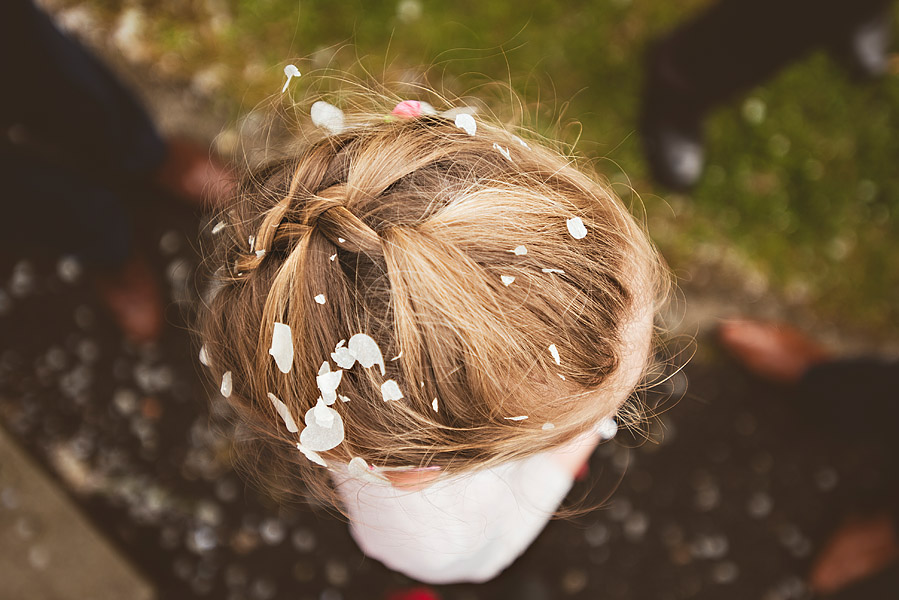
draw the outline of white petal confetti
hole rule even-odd
[[[335,106],[323,101],[317,101],[312,106],[310,112],[311,120],[316,127],[323,128],[333,135],[341,134],[345,129],[343,111]]]
[[[618,425],[616,421],[613,417],[605,417],[599,421],[599,422],[596,426],[595,430],[603,440],[608,440],[614,438],[618,430]]]
[[[205,366],[210,366],[207,348],[205,344],[201,348],[199,354],[199,359],[201,363]]]
[[[392,362],[399,360],[403,355],[403,351],[399,351],[401,352],[389,360]]]
[[[272,393],[267,393],[268,397],[274,406],[277,412],[282,419],[289,432],[296,433],[298,428],[286,405]]]
[[[474,136],[477,129],[477,124],[474,118],[470,114],[464,113],[460,113],[455,116],[454,122],[455,126],[465,131],[469,135]]]
[[[344,395],[342,395],[338,394],[338,397],[342,402],[347,403],[345,402],[350,402],[350,398]]]
[[[515,247],[511,252],[518,256],[526,255],[527,254],[527,250],[526,246],[522,245],[518,245],[520,246]]]
[[[528,416],[515,416],[513,417],[504,417],[505,420],[518,421],[520,421],[528,419]]]
[[[339,416],[339,413],[332,409],[320,399],[319,399],[315,407],[313,407],[313,416],[317,425],[327,428],[331,428],[335,420],[335,416]]]
[[[429,116],[434,116],[438,114],[438,111],[430,103],[423,101],[419,101],[420,110],[421,114]]]
[[[399,400],[404,397],[396,381],[391,379],[383,382],[381,386],[381,392],[384,401]]]
[[[315,302],[319,304],[324,305],[326,302],[326,298],[324,294],[319,294],[314,297]]]
[[[552,430],[556,427],[553,423],[547,422],[542,425],[541,429],[544,430]]]
[[[253,235],[248,236],[248,240],[250,251],[253,251],[255,242],[255,236]]]
[[[293,363],[294,351],[291,329],[288,325],[275,321],[274,326],[271,346],[268,353],[273,357],[279,369],[283,373],[288,373],[291,369]]]
[[[518,136],[513,136],[518,143],[523,147],[528,149],[530,148],[528,144]]]
[[[547,273],[564,274],[564,270],[560,269],[552,268],[544,268],[540,270],[544,273]]]
[[[333,372],[328,371],[324,372],[320,371],[316,378],[316,382],[325,404],[330,405],[334,403],[337,399],[336,390],[342,380],[343,370],[338,370]],[[323,368],[328,363],[324,362]]]
[[[340,368],[345,369],[350,369],[355,363],[356,359],[347,347],[343,346],[347,341],[342,340],[335,349],[335,352],[331,353],[331,357]]]
[[[348,348],[353,357],[365,368],[370,368],[375,364],[379,365],[381,374],[386,374],[386,369],[383,355],[376,341],[366,334],[359,333],[352,336],[348,343]]]
[[[561,365],[561,360],[559,352],[555,344],[549,344],[548,349],[553,358],[557,365]]]
[[[434,411],[435,412],[439,412],[438,409],[438,399],[435,397],[432,402],[432,408]]]
[[[226,398],[230,397],[232,392],[232,371],[228,371],[223,374],[220,390],[222,396]]]
[[[329,260],[333,262],[334,261],[336,260],[337,256],[337,254],[335,253],[329,257]]]
[[[346,242],[346,239],[342,238],[343,237],[338,237],[338,242],[342,244]]]
[[[587,229],[580,217],[575,217],[566,221],[568,231],[573,238],[578,239],[584,238],[587,234]]]
[[[223,221],[219,221],[213,228],[211,231],[212,234],[216,234],[223,230],[226,226],[226,223]]]
[[[351,477],[364,481],[375,483],[380,483],[385,481],[385,478],[379,474],[371,467],[367,463],[362,457],[355,457],[348,463],[347,468],[348,472]]]
[[[262,249],[261,250],[257,250],[255,251],[255,255],[260,258],[264,257],[266,253],[266,250]]]
[[[286,75],[287,79],[281,91],[282,93],[286,91],[292,78],[301,76],[301,74],[297,67],[291,64],[284,66],[284,74]]]
[[[307,448],[300,443],[297,443],[296,446],[303,454],[307,458],[312,462],[322,466],[327,467],[327,464],[324,460],[318,453]]]
[[[493,144],[493,148],[502,154],[507,160],[512,161],[511,155],[509,149],[505,147],[499,145],[498,143],[494,142]]]
[[[332,409],[319,403],[316,407],[309,409],[304,416],[306,426],[300,434],[300,443],[306,448],[315,452],[322,452],[332,449],[341,443],[344,438],[344,429],[343,422],[339,414]],[[330,411],[331,421],[329,426],[321,425],[318,420],[321,415],[316,416],[317,407],[322,412]]]
[[[515,277],[514,276],[502,275],[501,280],[503,284],[504,285],[508,287],[510,285],[515,281]]]

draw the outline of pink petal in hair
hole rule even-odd
[[[391,115],[404,119],[416,118],[422,115],[422,107],[420,101],[410,100],[406,100],[398,103],[391,112]]]

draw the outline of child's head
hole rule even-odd
[[[342,372],[334,404],[346,434],[337,446],[317,454],[330,468],[342,468],[357,456],[377,467],[440,467],[445,474],[458,473],[534,454],[563,444],[619,410],[650,359],[651,320],[668,287],[665,271],[647,236],[611,191],[578,170],[569,158],[476,118],[476,132],[458,127],[452,115],[373,119],[331,135],[320,134],[294,155],[247,173],[216,235],[219,290],[206,309],[200,332],[215,377],[230,371],[233,391],[228,400],[266,452],[253,457],[277,465],[285,479],[297,478],[327,497],[327,471],[298,450],[305,417],[323,395],[322,366],[334,373],[349,356],[346,341],[356,334],[371,336],[383,353],[385,370],[356,363]],[[269,353],[276,322],[290,326],[294,358],[286,374]],[[270,395],[281,400],[301,432],[290,432]],[[381,385],[394,380],[403,398],[387,400]]]

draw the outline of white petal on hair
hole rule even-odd
[[[566,379],[566,378],[563,374],[559,373],[557,373],[557,375],[561,380],[565,381]]]
[[[515,416],[513,417],[504,417],[505,420],[518,421],[520,421],[528,419],[528,416]]]
[[[546,273],[565,274],[564,270],[560,269],[552,268],[544,268],[540,270],[544,273]]]
[[[321,365],[319,370],[316,375],[322,375],[331,372],[330,366],[328,362],[327,361],[323,361],[322,365]]]
[[[326,298],[324,294],[319,294],[314,297],[315,302],[319,304],[324,305],[326,302]]]
[[[568,231],[573,238],[578,239],[584,238],[587,234],[587,229],[580,217],[575,217],[566,221]]]
[[[528,144],[518,136],[513,136],[516,141],[523,147],[528,149],[530,148]]]
[[[553,358],[557,365],[561,365],[561,360],[559,352],[555,344],[549,344],[548,349]]]
[[[335,254],[332,254],[329,258],[330,261],[335,261],[337,257],[337,256],[336,252]]]
[[[334,448],[344,440],[344,424],[338,412],[320,403],[316,407],[309,409],[304,416],[306,426],[300,434],[300,443],[306,448],[315,452],[323,452]],[[328,413],[331,417],[329,426],[322,425],[316,415],[317,408],[320,414]],[[327,418],[321,417],[322,421],[327,422]]]
[[[219,221],[213,228],[211,231],[212,234],[216,234],[223,230],[226,226],[226,225],[225,221]]]
[[[338,237],[338,242],[342,244],[346,242],[346,240],[344,238],[340,237]]]
[[[331,357],[338,366],[343,369],[348,369],[352,368],[356,360],[352,353],[350,352],[349,348],[338,346],[332,354],[331,352]]]
[[[616,420],[612,417],[605,417],[598,422],[595,429],[596,433],[604,440],[608,440],[614,438],[618,430],[618,425]]]
[[[397,355],[390,359],[391,362],[397,361],[399,359],[403,356],[403,351],[401,350]]]
[[[506,286],[510,285],[515,281],[515,277],[513,276],[506,275],[502,275],[501,278],[502,283]]]
[[[367,463],[362,457],[355,457],[347,464],[347,469],[350,476],[356,479],[373,483],[381,483],[387,480],[372,468]]]
[[[542,425],[541,429],[544,430],[552,430],[556,427],[553,423],[547,422]]]
[[[340,415],[333,409],[329,408],[327,404],[326,405],[320,397],[313,409],[313,416],[316,424],[323,427],[328,428],[332,427],[336,416]]]
[[[437,115],[438,113],[434,107],[430,103],[423,101],[419,101],[420,111],[422,115],[433,116]]]
[[[274,324],[271,346],[268,353],[273,357],[279,369],[283,373],[288,373],[291,369],[293,363],[294,351],[291,329],[287,324],[276,322]]]
[[[290,82],[293,77],[298,77],[302,75],[295,65],[289,64],[284,67],[284,74],[286,75],[287,79],[281,91],[282,93],[286,91]]]
[[[399,400],[404,397],[396,381],[391,379],[382,382],[381,389],[382,396],[384,401]]]
[[[518,256],[526,255],[527,254],[527,250],[526,246],[522,245],[518,245],[520,246],[515,247],[511,252]]]
[[[342,380],[343,370],[338,370],[333,372],[327,372],[317,375],[316,380],[317,385],[322,395],[322,398],[327,405],[333,404],[337,398],[336,390]]]
[[[232,371],[228,371],[223,374],[220,390],[222,396],[226,398],[230,397],[232,392]]]
[[[438,409],[438,399],[435,397],[432,402],[432,408],[435,412],[439,412]]]
[[[347,403],[345,402],[350,402],[351,399],[348,397],[347,396],[338,394],[338,397],[342,402]]]
[[[199,361],[205,366],[210,366],[207,348],[205,344],[201,348],[199,354]]]
[[[335,106],[323,101],[317,101],[311,107],[310,114],[313,124],[328,131],[332,135],[340,134],[345,130],[344,117],[343,111]]]
[[[288,431],[295,433],[299,430],[286,405],[272,393],[267,393],[268,397],[274,406],[277,412],[283,421]]]
[[[455,116],[454,121],[455,126],[465,131],[469,135],[474,136],[477,129],[477,124],[474,118],[470,114],[464,113],[460,113]]]
[[[300,443],[297,443],[296,446],[298,450],[312,462],[322,466],[327,467],[327,464],[324,460],[318,453],[307,448]]]
[[[376,364],[380,366],[380,371],[382,375],[386,374],[386,369],[383,355],[376,341],[366,334],[359,333],[352,336],[348,343],[348,348],[353,357],[365,368],[370,368]]]
[[[266,250],[262,249],[261,250],[257,250],[255,251],[255,255],[260,258],[264,257],[266,253]]]
[[[249,247],[250,251],[253,251],[255,242],[255,236],[251,234],[248,238]]]
[[[509,149],[506,147],[500,146],[498,143],[494,142],[492,147],[503,155],[507,160],[512,161],[511,155]]]
[[[441,117],[449,119],[455,119],[458,115],[462,114],[466,114],[471,115],[477,114],[478,111],[476,107],[466,106],[460,107],[455,107],[442,112],[440,115]]]

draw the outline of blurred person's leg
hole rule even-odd
[[[5,218],[1,220],[0,233],[9,242],[19,239],[81,256],[96,272],[94,280],[97,292],[124,332],[137,341],[156,338],[161,328],[161,294],[147,262],[132,248],[131,191],[153,185],[198,205],[209,187],[213,193],[225,193],[229,186],[225,170],[204,151],[184,141],[164,141],[143,107],[106,67],[79,44],[61,33],[30,0],[7,0],[0,4],[0,74],[4,82],[4,94],[0,95],[3,170],[17,192],[4,197]]]
[[[817,48],[831,49],[860,69],[885,69],[889,0],[721,0],[653,44],[648,56],[641,122],[645,150],[652,174],[660,182],[675,189],[688,189],[698,180],[703,168],[702,121],[709,111],[769,78],[783,67]]]
[[[793,391],[797,406],[803,417],[829,433],[835,441],[846,443],[868,439],[886,440],[892,446],[894,457],[899,458],[899,438],[893,432],[899,420],[899,361],[877,357],[835,358],[824,348],[795,329],[785,325],[748,321],[730,321],[722,324],[718,330],[720,342],[749,371],[766,380],[788,386]],[[835,594],[844,599],[879,597],[865,594],[888,589],[899,582],[899,506],[894,499],[883,509],[873,514],[852,517],[835,530],[814,562],[809,577],[811,587],[820,594]]]

